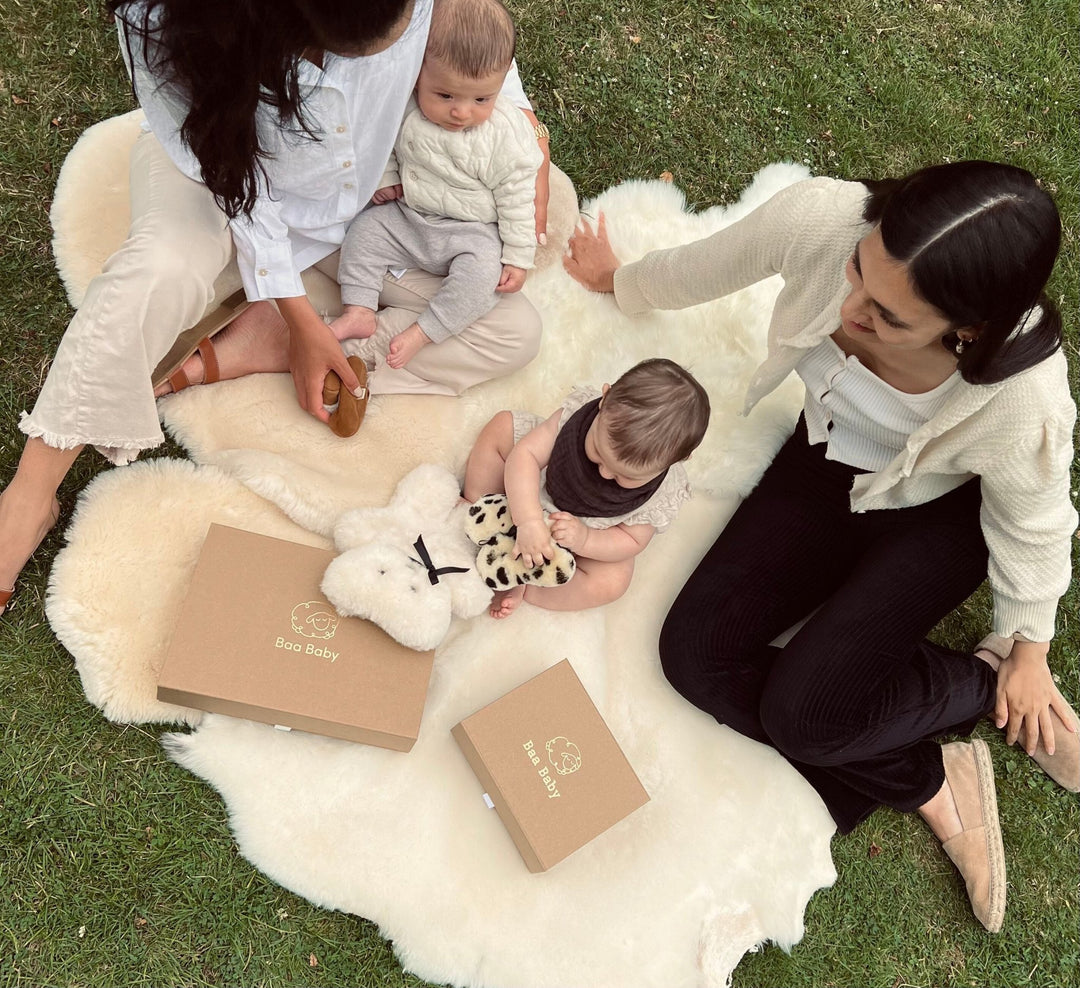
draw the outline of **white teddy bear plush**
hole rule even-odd
[[[390,502],[385,507],[354,509],[343,514],[334,525],[333,540],[342,554],[330,562],[320,588],[340,614],[369,619],[405,646],[422,651],[436,647],[447,633],[453,616],[468,618],[482,613],[491,601],[491,591],[475,570],[476,546],[465,533],[466,505],[461,501],[458,480],[446,469],[433,464],[421,464],[400,481]]]
[[[491,600],[492,591],[526,583],[542,586],[557,586],[572,578],[576,566],[572,552],[557,546],[554,559],[539,567],[526,568],[520,560],[513,559],[514,533],[505,495],[489,495],[468,506],[461,502],[457,479],[442,467],[424,463],[400,481],[390,502],[385,507],[355,509],[342,515],[333,528],[333,540],[342,554],[330,562],[320,588],[341,615],[369,619],[405,646],[423,651],[437,646],[448,631],[452,616],[467,618],[481,614]]]
[[[470,618],[485,612],[494,591],[526,582],[548,587],[563,583],[574,574],[573,555],[560,547],[553,561],[529,570],[512,556],[515,536],[504,495],[490,495],[469,506],[462,501],[457,477],[437,464],[420,464],[399,482],[389,503],[383,507],[354,509],[338,514],[329,500],[297,481],[292,465],[271,453],[233,450],[219,458],[219,464],[253,491],[280,507],[294,522],[332,539],[341,555],[329,562],[320,587],[339,614],[369,619],[405,646],[418,650],[434,649],[446,635],[453,617]]]

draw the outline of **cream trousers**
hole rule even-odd
[[[84,300],[66,330],[32,413],[22,415],[21,431],[59,449],[92,444],[114,464],[125,464],[163,441],[151,377],[182,331],[197,323],[214,303],[214,281],[240,283],[226,218],[205,186],[179,173],[152,134],[142,133],[132,149],[130,165],[131,226],[126,240],[87,287]],[[512,372],[529,362],[538,352],[541,328],[539,314],[520,293],[503,296],[492,311],[457,337],[422,349],[403,370],[391,370],[372,349],[415,321],[442,280],[421,271],[408,271],[399,279],[387,278],[380,299],[379,332],[363,348],[378,364],[369,381],[372,393],[458,394],[474,384]],[[336,252],[316,266],[333,277],[337,267]],[[220,278],[231,264],[236,278]]]

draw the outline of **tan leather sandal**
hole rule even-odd
[[[348,438],[357,432],[364,418],[370,394],[367,384],[367,366],[359,356],[350,356],[346,359],[359,380],[359,396],[355,395],[343,387],[340,377],[336,372],[330,371],[324,381],[322,399],[325,406],[329,407],[336,406],[330,415],[329,424],[332,431],[341,438]]]
[[[210,384],[220,382],[220,369],[215,350],[210,337],[205,337],[197,343],[194,353],[198,353],[203,362],[203,375],[202,384]],[[191,386],[192,382],[181,365],[171,374],[167,378],[174,394],[179,392]]]
[[[180,334],[169,351],[152,373],[152,384],[155,389],[167,381],[175,393],[193,384],[183,369],[184,363],[197,352],[201,357],[204,365],[204,378],[202,383],[215,383],[220,380],[220,367],[210,339],[230,324],[251,305],[241,289],[227,298],[192,327]]]
[[[1068,714],[1072,721],[1073,731],[1069,730],[1066,724],[1052,707],[1050,711],[1050,718],[1054,733],[1055,750],[1053,755],[1048,753],[1040,740],[1032,757],[1044,772],[1058,784],[1070,792],[1080,793],[1080,722],[1075,711],[1069,705]],[[974,651],[985,650],[1003,660],[1009,658],[1014,641],[991,633],[976,645]]]
[[[964,878],[968,896],[975,915],[988,932],[995,933],[1001,930],[1006,904],[1006,874],[1003,844],[998,814],[992,762],[986,742],[975,740],[970,743],[956,742],[942,746],[945,777],[954,798],[963,829],[960,833],[943,842],[942,847]]]

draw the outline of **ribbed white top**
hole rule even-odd
[[[826,458],[870,471],[882,470],[903,450],[911,434],[938,412],[959,379],[956,372],[934,389],[926,393],[910,394],[896,389],[875,374],[854,355],[846,355],[832,338],[828,337],[805,353],[795,368],[806,387],[804,410],[810,444],[827,443]]]

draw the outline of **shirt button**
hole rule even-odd
[[[345,183],[343,187],[347,190],[351,190],[355,187],[353,183]]]
[[[407,145],[410,151],[415,149],[414,148],[414,142],[408,140]]]
[[[258,274],[260,277],[264,277],[268,275],[268,273],[267,269],[263,268],[262,268],[258,270]]]
[[[335,128],[337,133],[343,133],[347,131],[347,127],[344,125],[339,125]]]
[[[346,169],[350,168],[353,164],[351,160],[345,160],[347,161],[343,162],[342,167]]]

